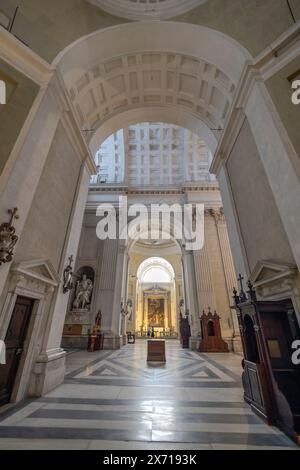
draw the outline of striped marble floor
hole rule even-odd
[[[64,384],[42,398],[30,400],[0,414],[0,449],[154,449],[299,449],[294,443],[275,428],[266,426],[242,400],[240,357],[232,354],[201,354],[181,349],[178,340],[167,341],[167,363],[163,365],[146,365],[146,341],[140,340],[134,345],[128,345],[121,350],[90,353],[82,351],[69,354],[67,360],[67,373]]]

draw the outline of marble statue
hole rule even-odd
[[[87,278],[87,274],[83,274],[81,280],[77,281],[75,299],[73,303],[73,309],[77,309],[88,310],[91,299],[91,296],[93,288],[93,283],[91,279]]]
[[[133,308],[133,304],[131,299],[128,299],[127,302],[127,316],[128,320],[131,320],[132,318]]]

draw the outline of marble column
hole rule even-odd
[[[192,349],[196,349],[199,338],[200,326],[198,304],[196,279],[195,272],[194,259],[194,255],[193,251],[183,249],[183,266],[184,276],[185,298],[185,307],[189,310],[190,316],[189,318],[191,330],[190,347]]]
[[[67,309],[69,298],[69,294],[64,294],[60,285],[56,290],[50,307],[41,350],[32,371],[29,387],[29,394],[32,396],[38,396],[43,395],[63,382],[65,373],[65,351],[60,347],[65,318],[65,313]],[[89,172],[83,162],[75,195],[64,249],[60,264],[60,275],[62,278],[64,268],[67,266],[70,255],[76,256],[78,248],[82,225],[89,182]]]
[[[110,340],[112,349],[117,349],[121,347],[123,342],[122,338],[121,323],[121,303],[123,299],[124,292],[124,273],[127,256],[126,246],[123,240],[118,242],[118,249],[116,265],[115,276],[114,291],[112,312],[111,327],[111,336]],[[107,339],[108,342],[108,336]]]
[[[126,251],[124,259],[123,271],[122,292],[122,299],[124,308],[127,308],[128,292],[128,287],[129,265],[129,256],[127,251]],[[121,334],[123,337],[123,344],[124,346],[127,342],[127,334],[126,336],[127,328],[128,318],[126,314],[122,323],[122,329]]]
[[[200,316],[204,310],[206,311],[208,307],[215,309],[216,305],[212,280],[212,275],[210,267],[209,258],[207,238],[205,235],[205,241],[204,245],[202,249],[195,252],[195,266],[196,278],[198,295],[199,311]],[[205,229],[206,227],[206,221],[209,216],[205,216]]]
[[[8,162],[2,175],[0,187],[0,224],[8,220],[7,210],[17,206],[18,209],[19,219],[14,221],[13,225],[16,229],[16,233],[20,240],[22,234],[43,169],[61,116],[62,110],[58,105],[55,93],[53,87],[49,86],[46,90],[41,90],[36,98],[29,115],[26,120],[21,133],[18,139],[18,144],[19,152],[14,156],[10,157]],[[0,275],[0,296],[4,288],[10,268],[11,263],[7,263],[1,266]]]
[[[227,227],[231,250],[233,257],[234,265],[236,273],[241,273],[246,280],[250,275],[250,270],[243,239],[239,223],[239,221],[231,188],[230,181],[226,167],[223,164],[218,171],[217,175],[221,193],[225,216],[227,223]]]
[[[232,292],[233,288],[236,284],[237,278],[234,267],[229,241],[226,223],[222,207],[216,214],[215,218],[220,249],[222,260],[228,295],[228,303],[230,307],[232,304]],[[241,352],[241,344],[240,331],[237,317],[235,309],[230,309],[231,313],[231,317],[233,332],[233,350],[237,352]]]

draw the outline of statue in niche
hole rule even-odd
[[[92,280],[88,278],[86,274],[83,274],[81,280],[77,282],[76,288],[75,299],[73,303],[73,309],[88,310],[90,305],[91,300],[91,296],[93,288],[93,284]]]

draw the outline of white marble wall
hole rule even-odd
[[[71,115],[65,112],[65,104],[59,84],[54,77],[47,87],[41,89],[26,120],[18,139],[18,143],[10,156],[5,169],[6,184],[1,185],[0,213],[3,220],[7,219],[6,210],[13,207],[18,207],[20,218],[14,222],[19,240],[15,250],[14,262],[0,267],[0,325],[1,337],[5,338],[9,321],[17,295],[24,295],[35,299],[34,311],[38,312],[36,322],[33,315],[18,373],[18,378],[12,396],[14,400],[19,400],[27,393],[40,396],[63,381],[65,370],[65,353],[60,347],[68,294],[63,294],[60,282],[69,256],[76,256],[88,187],[89,174],[93,165],[89,163],[88,151],[80,135],[76,124]],[[31,276],[34,269],[39,281],[33,283]],[[15,271],[21,267],[24,272],[21,276],[16,275]]]

